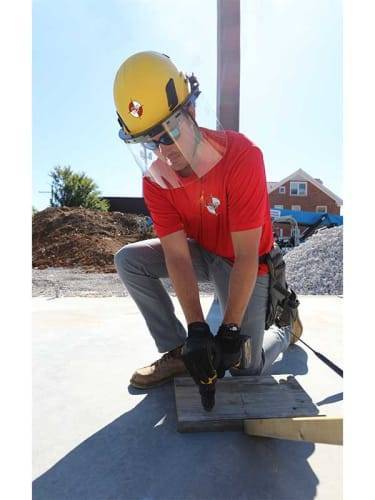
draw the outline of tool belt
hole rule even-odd
[[[268,305],[265,324],[266,331],[271,325],[275,324],[280,327],[289,326],[296,317],[299,304],[297,297],[294,291],[287,286],[285,269],[286,265],[280,248],[275,244],[269,253],[262,255],[259,260],[260,263],[266,263],[268,267],[270,276],[269,289]]]

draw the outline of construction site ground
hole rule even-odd
[[[130,388],[127,383],[134,370],[151,362],[159,356],[140,313],[130,297],[64,297],[52,295],[33,297],[33,500],[45,500],[121,500],[209,500],[213,499],[260,500],[337,500],[342,498],[342,446],[251,437],[242,432],[212,432],[181,434],[176,431],[176,410],[172,383],[150,390],[143,391]],[[313,354],[297,342],[274,365],[273,374],[293,374],[325,415],[342,415],[342,380]],[[301,295],[300,311],[305,330],[302,338],[342,367],[342,317],[343,301],[341,296]],[[214,296],[207,294],[201,297],[204,310],[208,314]],[[213,328],[221,321],[217,311],[212,310],[209,319]],[[177,300],[173,297],[177,315],[183,320],[183,315]]]
[[[54,298],[61,297],[124,297],[128,295],[128,292],[121,281],[117,273],[86,272],[81,268],[56,268],[51,267],[43,269],[32,269],[32,293],[33,297],[41,296]],[[214,293],[214,286],[211,282],[198,283],[200,292],[205,295]],[[166,289],[170,294],[175,295],[173,287],[169,279],[165,278],[161,279]]]

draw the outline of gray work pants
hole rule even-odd
[[[159,239],[149,239],[124,246],[116,253],[114,258],[117,271],[121,279],[143,316],[159,351],[164,352],[171,350],[184,343],[187,335],[185,328],[177,318],[174,312],[174,307],[170,297],[159,278],[168,278],[168,272],[162,247]],[[256,375],[268,373],[272,364],[281,352],[288,348],[290,339],[290,329],[273,326],[268,330],[264,330],[267,307],[269,276],[265,275],[257,278],[255,287],[244,315],[241,327],[241,333],[250,337],[251,353],[251,362],[244,370],[237,370],[235,374],[246,375]],[[222,313],[227,302],[229,279],[232,267],[231,263],[223,258],[205,250],[194,240],[188,239],[190,253],[198,282],[213,282]]]

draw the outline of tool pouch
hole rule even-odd
[[[281,250],[276,244],[266,256],[265,254],[265,260],[268,266],[270,278],[269,285],[269,294],[265,328],[267,330],[271,325],[275,324],[280,327],[291,325],[297,314],[297,310],[299,302],[294,291],[288,287],[286,280],[285,264]]]

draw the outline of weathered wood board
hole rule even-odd
[[[277,375],[271,376],[227,377],[216,382],[216,404],[211,412],[206,412],[201,404],[198,388],[190,377],[181,377],[175,378],[175,394],[177,414],[177,430],[181,432],[214,431],[243,430],[244,420],[251,419],[293,417],[299,416],[304,417],[317,415],[319,410],[294,377],[290,375]]]

